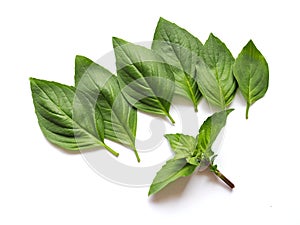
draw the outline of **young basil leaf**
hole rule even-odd
[[[187,158],[192,156],[194,153],[196,148],[197,142],[195,138],[191,136],[177,133],[178,134],[168,134],[164,135],[169,142],[171,147],[175,154],[174,158],[173,159]]]
[[[152,50],[130,43],[118,38],[113,38],[113,43],[116,60],[118,79],[123,94],[130,104],[142,111],[168,116],[172,123],[175,123],[169,113],[170,105],[171,100],[172,100],[175,87],[173,74],[169,65],[165,64],[162,58]]]
[[[201,51],[202,60],[199,61],[196,67],[198,76],[197,77],[198,85],[201,92],[208,102],[222,109],[224,109],[229,106],[234,96],[237,86],[236,82],[233,75],[232,68],[234,63],[234,59],[232,55],[228,49],[225,44],[212,34],[208,38]]]
[[[151,185],[149,190],[148,195],[149,196],[156,193],[162,189],[170,183],[182,177],[185,177],[190,175],[193,173],[197,166],[193,165],[187,163],[186,159],[182,158],[184,159],[172,159],[167,161],[166,163],[156,175]]]
[[[197,110],[197,106],[201,98],[201,94],[196,81],[195,78],[196,73],[195,68],[196,63],[198,60],[200,50],[203,46],[199,39],[194,36],[184,29],[162,18],[160,18],[156,28],[154,36],[152,45],[152,49],[159,53],[170,66],[171,64],[174,68],[174,72],[175,82],[176,86],[175,93],[185,97],[191,100],[193,104],[196,112]]]
[[[69,150],[77,150],[88,149],[102,146],[116,156],[119,154],[104,143],[104,124],[100,113],[95,113],[93,102],[79,91],[77,91],[72,87],[57,83],[43,80],[39,80],[34,78],[30,78],[31,90],[36,113],[41,130],[47,139],[54,144]]]
[[[225,126],[227,117],[234,109],[229,109],[214,114],[205,121],[200,128],[197,138],[188,135],[178,134],[169,134],[165,135],[169,142],[173,151],[175,152],[175,156],[170,160],[166,162],[166,163],[156,175],[150,187],[148,195],[156,193],[169,184],[179,178],[191,175],[198,166],[205,165],[205,166],[213,164],[214,157],[214,153],[211,149],[213,143],[217,137],[222,128]],[[218,172],[214,171],[219,177],[223,174],[218,174]]]
[[[269,74],[268,65],[264,57],[256,47],[251,39],[238,55],[238,56],[234,65],[234,75],[237,81],[242,94],[247,101],[246,116],[248,120],[248,114],[250,106],[255,102],[264,96],[268,88],[269,78]]]
[[[138,161],[140,161],[135,145],[136,130],[137,122],[137,114],[136,109],[132,107],[125,99],[121,93],[119,85],[116,76],[115,76],[103,67],[95,63],[91,60],[83,56],[76,56],[75,63],[75,87],[80,90],[92,96],[97,99],[97,106],[103,117],[104,123],[105,138],[120,143],[133,149],[136,155]]]
[[[209,117],[202,125],[199,130],[197,149],[199,152],[198,154],[200,158],[199,160],[204,159],[208,159],[214,154],[211,149],[213,143],[216,139],[222,129],[225,125],[226,123],[227,117],[233,110],[234,109],[230,109],[219,112],[218,112]]]

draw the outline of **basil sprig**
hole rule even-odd
[[[190,176],[195,170],[199,166],[209,166],[215,174],[221,178],[225,177],[217,170],[217,166],[213,164],[216,156],[212,150],[212,145],[222,129],[226,123],[227,117],[234,109],[229,109],[214,114],[205,121],[200,128],[197,137],[194,137],[182,134],[169,134],[165,135],[174,153],[174,157],[166,162],[166,164],[159,170],[150,187],[148,195],[151,195],[156,193],[165,187],[170,183],[182,177]],[[235,186],[230,182],[232,188]],[[223,179],[228,185],[229,183]]]

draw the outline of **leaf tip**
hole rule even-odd
[[[36,84],[36,80],[38,79],[31,77],[29,77],[30,86],[31,90],[33,90],[33,86]]]
[[[210,33],[208,38],[205,43],[207,45],[209,43],[220,43],[221,42],[222,44],[222,41],[216,36],[212,33]]]
[[[150,197],[152,195],[157,194],[155,193],[159,192],[160,189],[157,189],[155,185],[151,184],[151,185],[148,192],[148,197]]]
[[[227,114],[228,115],[236,109],[231,108],[231,109],[226,110]]]
[[[85,65],[83,66],[87,66],[87,67],[91,65],[92,63],[93,65],[93,61],[90,59],[82,55],[76,55],[75,58],[75,68],[79,66],[79,67]]]
[[[244,48],[247,49],[253,49],[257,50],[257,49],[252,39],[250,39],[247,44],[246,44]]]
[[[216,39],[216,36],[211,32],[209,35],[209,39]]]
[[[34,82],[35,78],[31,77],[29,77],[30,84],[32,82]]]
[[[114,49],[115,47],[123,45],[129,43],[124,40],[120,38],[113,36],[112,39]]]
[[[166,22],[167,20],[162,17],[159,17],[159,19],[158,23],[162,22]]]
[[[75,58],[75,62],[80,61],[78,60],[86,59],[86,57],[81,55],[76,55]]]
[[[163,24],[169,25],[173,23],[171,22],[166,19],[162,17],[160,17],[158,23],[158,25]]]
[[[116,48],[118,45],[118,41],[120,39],[114,36],[112,38],[113,47]]]
[[[29,78],[30,84],[31,86],[36,85],[38,85],[46,81],[44,80],[39,79],[32,77]]]

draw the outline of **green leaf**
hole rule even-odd
[[[75,89],[72,87],[57,83],[43,80],[39,80],[34,78],[30,78],[31,90],[36,113],[41,130],[47,139],[54,144],[68,150],[78,150],[94,148],[102,146],[118,157],[118,154],[104,143],[104,125],[101,114],[95,113],[94,107],[94,103],[82,93],[78,91],[75,94]]]
[[[191,136],[177,133],[178,134],[166,134],[165,136],[166,138],[169,142],[171,147],[175,154],[174,158],[173,159],[187,158],[192,156],[194,153],[196,148],[197,142],[195,138]]]
[[[76,88],[86,93],[88,93],[95,99],[97,99],[97,108],[102,114],[104,122],[105,138],[120,143],[133,149],[136,155],[138,161],[140,161],[135,145],[136,130],[137,122],[137,114],[136,109],[131,106],[125,99],[121,93],[116,76],[115,76],[103,67],[95,63],[89,59],[83,56],[76,56],[75,63],[75,84]]]
[[[199,61],[197,65],[197,79],[199,88],[201,92],[208,102],[222,109],[226,109],[230,104],[234,96],[237,86],[236,82],[233,75],[232,68],[234,63],[234,59],[232,55],[228,49],[225,44],[212,34],[211,33],[208,39],[201,50],[201,54],[202,60]]]
[[[164,63],[163,59],[153,51],[141,46],[130,43],[118,38],[113,38],[113,43],[116,60],[118,79],[122,92],[130,104],[142,111],[168,116],[173,123],[175,122],[169,114],[170,104],[172,100],[175,87],[174,77],[170,66]]]
[[[170,66],[171,64],[174,68],[174,72],[175,82],[176,86],[175,93],[185,97],[191,100],[193,104],[196,112],[197,110],[197,106],[201,98],[201,94],[195,79],[196,73],[195,66],[199,56],[200,50],[203,46],[199,39],[194,36],[184,29],[162,18],[160,18],[156,28],[153,40],[152,49],[159,53]]]
[[[216,139],[222,129],[225,125],[226,124],[227,116],[234,110],[232,109],[228,109],[214,114],[208,118],[207,119],[202,125],[199,130],[197,149],[198,149],[200,158],[203,159],[209,159],[213,154],[212,150],[211,149],[212,145]]]
[[[251,105],[258,100],[264,96],[268,88],[269,78],[269,74],[268,65],[264,57],[256,47],[251,39],[238,55],[238,56],[234,65],[234,75],[237,81],[242,94],[247,101],[246,118],[248,118],[248,112]]]
[[[185,177],[190,175],[193,173],[197,166],[188,164],[185,159],[178,159],[176,160],[172,159],[166,162],[166,163],[156,175],[150,187],[148,194],[149,196],[156,193],[162,189],[170,183],[182,177]]]

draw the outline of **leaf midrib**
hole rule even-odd
[[[171,46],[176,57],[177,58],[182,70],[184,73],[185,81],[188,87],[188,89],[191,95],[192,100],[195,106],[196,106],[197,102],[196,103],[196,98],[192,90],[193,90],[191,86],[190,81],[188,78],[188,76],[191,77],[185,73],[183,65],[178,55],[178,54],[173,45],[171,41]]]
[[[145,80],[146,84],[150,87],[151,92],[156,100],[157,100],[160,106],[163,110],[166,116],[167,114],[168,116],[168,112],[161,102],[160,100],[154,92],[152,88],[144,77],[142,76],[143,80]],[[133,64],[139,73],[142,75],[142,73],[141,72],[138,67],[136,67],[134,63]]]
[[[223,91],[221,87],[219,75],[217,67],[217,65],[215,65],[215,73],[216,77],[215,75],[218,84],[219,94],[220,94],[221,108],[224,109],[226,108],[226,104],[225,102],[224,95]]]
[[[133,148],[135,148],[135,144],[133,138],[134,138],[132,133],[128,131],[129,130],[124,128],[128,125],[126,124],[124,124],[124,123],[116,113],[114,112],[113,107],[109,101],[104,97],[105,101],[107,102],[111,109],[112,114],[113,113],[120,123],[122,128],[128,136],[130,139],[132,149]],[[111,123],[113,122],[111,121],[110,121]],[[130,105],[129,107],[131,107]]]
[[[248,100],[247,100],[250,105],[251,105],[251,91],[255,90],[254,89],[250,90],[251,88],[250,84],[251,86],[251,75],[250,74],[255,74],[258,68],[258,66],[256,66],[254,71],[252,72],[249,68],[249,74],[248,72],[249,76],[247,77],[249,77],[248,82]]]
[[[182,168],[178,170],[173,174],[166,179],[163,180],[159,182],[153,183],[153,185],[158,186],[166,184],[164,183],[169,183],[167,184],[171,183],[168,181],[172,180],[171,182],[175,181],[173,180],[175,176],[176,177],[180,172],[181,174],[182,170],[186,169],[187,166],[195,166],[193,165],[192,165],[186,162],[185,166],[184,164]],[[182,175],[184,176],[180,176],[182,177],[186,177],[186,175]],[[178,160],[182,160],[183,158],[181,159],[175,159]]]

